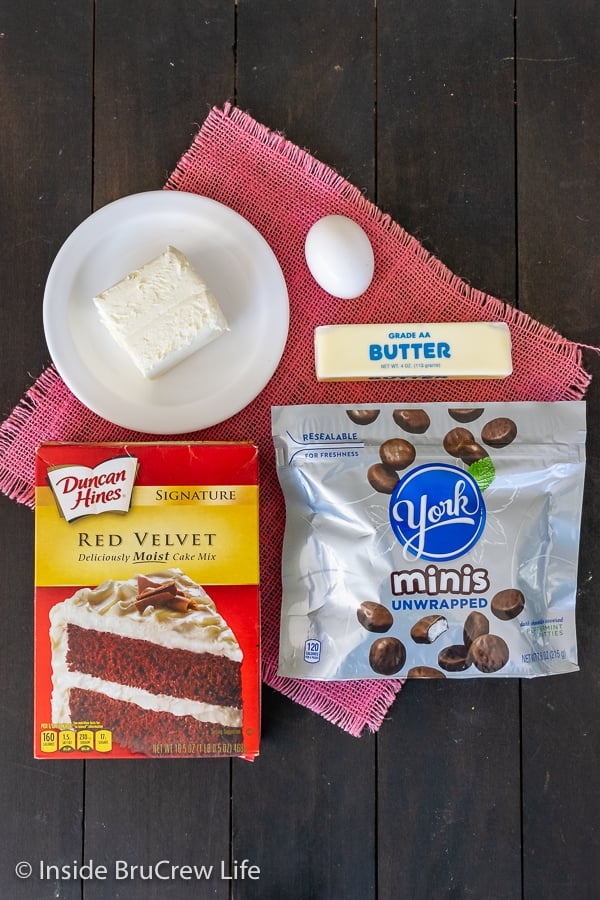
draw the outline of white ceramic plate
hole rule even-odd
[[[44,295],[44,328],[50,354],[61,377],[80,401],[100,416],[127,429],[156,434],[182,434],[218,424],[241,410],[261,392],[278,366],[286,342],[289,320],[289,302],[282,271],[268,244],[250,223],[226,206],[195,194],[172,191],[155,191],[128,196],[104,206],[81,223],[62,246],[49,272]],[[92,298],[165,250],[168,244],[179,248],[209,285],[227,318],[230,330],[160,377],[150,380],[144,379],[99,320]]]

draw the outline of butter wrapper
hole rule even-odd
[[[505,322],[452,322],[425,324],[363,324],[318,326],[315,330],[315,362],[316,376],[319,381],[354,381],[388,379],[443,378],[464,379],[503,379],[512,373],[512,355],[510,330]]]

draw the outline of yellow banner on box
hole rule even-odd
[[[190,576],[204,584],[259,584],[259,554],[257,524],[258,489],[256,485],[221,486],[135,487],[128,512],[104,512],[99,515],[86,515],[68,522],[61,513],[50,488],[38,487],[36,491],[36,526],[38,545],[44,545],[47,552],[37,553],[36,582],[39,586],[96,584],[106,579],[108,570],[112,578],[129,578],[133,572],[150,572],[158,567],[184,567]]]

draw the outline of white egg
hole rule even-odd
[[[308,232],[305,243],[305,254],[308,267],[315,280],[325,291],[338,298],[351,299],[359,296],[368,288],[373,278],[374,266],[374,256],[370,241],[363,229],[350,218],[339,215],[329,215],[315,222]]]

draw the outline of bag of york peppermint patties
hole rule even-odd
[[[278,475],[287,506],[282,565],[283,588],[279,674],[302,679],[529,677],[577,671],[575,620],[578,550],[585,461],[585,405],[584,401],[548,403],[489,403],[474,407],[440,404],[347,408],[342,405],[306,405],[273,408],[272,420]]]

